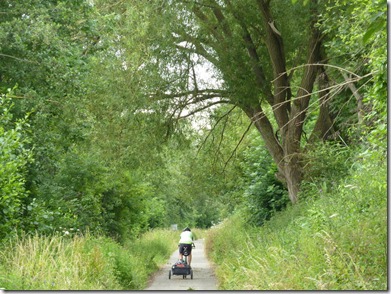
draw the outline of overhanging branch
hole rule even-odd
[[[238,148],[242,142],[246,135],[249,131],[253,123],[252,121],[248,126],[246,130],[240,139],[238,143],[235,147],[235,148],[226,162],[225,161],[224,169],[224,171],[226,167],[230,160],[232,159],[236,152]]]
[[[157,100],[166,99],[171,99],[192,96],[193,98],[192,103],[195,103],[205,101],[210,99],[217,98],[227,97],[229,93],[228,91],[216,89],[205,89],[199,90],[195,89],[195,90],[166,94],[168,93],[157,93],[150,95],[153,97],[157,99]]]
[[[205,138],[203,142],[199,148],[197,152],[198,153],[202,147],[206,142],[209,137],[212,133],[216,127],[220,122],[223,118],[227,117],[236,107],[236,105],[235,104],[232,108],[219,118],[218,119],[212,128],[209,132],[207,136]]]
[[[192,111],[187,114],[183,116],[178,117],[178,119],[181,119],[189,117],[195,114],[196,113],[200,112],[211,107],[212,106],[220,104],[230,104],[231,102],[227,100],[220,100],[215,102],[209,103],[206,105],[202,107]]]

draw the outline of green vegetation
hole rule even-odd
[[[217,266],[216,271],[222,290],[387,290],[387,186],[385,177],[386,169],[386,161],[375,161],[366,154],[362,154],[352,168],[349,175],[329,190],[314,189],[310,191],[316,198],[290,207],[285,211],[278,213],[261,227],[249,226],[240,212],[214,229],[211,229],[207,237],[207,248],[210,256]]]
[[[174,248],[178,235],[167,234],[169,226],[199,228],[198,237],[215,224],[224,223],[209,233],[209,253],[216,261],[222,289],[386,289],[386,204],[387,106],[387,5],[381,0],[333,1],[307,0],[218,0],[73,0],[1,0],[0,7],[0,287],[11,289],[143,289],[148,277]]]
[[[2,244],[0,252],[0,281],[1,287],[7,290],[119,290],[145,289],[150,275],[162,265],[175,249],[178,241],[177,232],[164,230],[156,230],[152,233],[147,233],[137,240],[128,242],[123,246],[106,237],[95,237],[91,235],[69,235],[39,236],[41,235],[15,237]]]
[[[25,145],[28,145],[28,137],[25,136],[28,131],[27,117],[13,122],[13,116],[11,112],[13,105],[10,99],[3,95],[0,98],[0,188],[0,210],[2,213],[0,228],[0,237],[4,237],[6,231],[11,231],[16,227],[21,225],[23,213],[23,202],[28,196],[28,192],[25,187],[25,176],[27,168],[27,164],[32,161],[32,151]]]

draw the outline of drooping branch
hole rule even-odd
[[[197,152],[198,153],[202,147],[206,142],[214,130],[223,118],[227,117],[236,107],[236,105],[234,105],[231,109],[224,114],[225,115],[220,116],[211,129],[208,134],[205,138],[203,142],[200,146]]]
[[[238,148],[244,139],[246,135],[249,131],[252,125],[253,125],[252,121],[248,126],[246,130],[240,139],[238,143],[235,147],[233,151],[227,161],[225,162],[224,169],[224,171],[226,167],[230,160],[232,159],[236,152]]]
[[[222,100],[218,101],[209,103],[206,105],[202,107],[198,108],[195,110],[191,111],[185,115],[177,117],[179,118],[177,119],[181,119],[189,117],[195,114],[211,107],[215,105],[222,104],[230,104],[231,102],[227,100]]]
[[[177,100],[177,106],[172,110],[173,116],[179,109],[179,114],[176,119],[184,118],[188,117],[202,111],[215,105],[222,104],[229,104],[233,103],[228,99],[225,99],[223,93],[227,92],[216,90],[206,90],[195,90],[183,92],[174,93],[170,94],[155,94],[154,96],[156,100]],[[201,106],[196,109],[189,112],[185,115],[181,117],[181,112],[185,109],[197,104],[201,104]],[[202,103],[208,101],[206,105]],[[216,93],[212,93],[212,91],[216,91]]]
[[[295,100],[306,99],[311,96],[318,95],[323,98],[319,100],[321,106],[328,102],[345,88],[347,87],[349,83],[354,83],[366,78],[370,77],[375,73],[368,73],[367,75],[361,76],[354,74],[355,78],[352,78],[347,81],[345,81],[332,85],[322,86],[319,90],[304,94],[300,97],[295,97]],[[290,120],[287,124],[301,115],[306,113],[316,102],[313,102],[299,112],[294,116],[292,116]],[[339,67],[332,66],[330,67],[337,68]],[[320,63],[316,65],[321,65]],[[325,64],[324,66],[329,66]]]
[[[29,63],[33,63],[38,64],[38,62],[32,61],[22,58],[21,58],[14,56],[6,54],[0,53],[0,57],[4,57],[14,59],[20,61]]]
[[[184,32],[179,32],[181,33],[178,33],[181,37],[182,38],[176,37],[173,38],[176,39],[176,48],[179,50],[199,55],[203,57],[207,60],[213,64],[217,64],[217,61],[215,57],[211,54],[207,52],[202,44],[195,38]],[[191,44],[191,46],[184,46],[180,45],[183,41],[187,44]]]
[[[216,89],[205,89],[199,90],[196,89],[188,91],[166,94],[168,93],[156,93],[151,95],[151,97],[157,99],[157,100],[166,99],[171,99],[190,96],[193,97],[192,103],[195,103],[205,101],[210,99],[217,98],[227,97],[229,93],[228,91]]]
[[[363,98],[360,94],[355,86],[354,82],[353,84],[351,77],[350,79],[345,72],[342,72],[342,74],[345,80],[348,84],[349,89],[351,90],[353,94],[356,99],[357,103],[357,109],[358,121],[361,126],[362,123],[364,118],[363,107]]]
[[[339,70],[339,71],[350,75],[355,77],[356,78],[363,78],[357,74],[342,67],[331,64],[321,63],[322,62],[318,62],[316,63],[308,63],[293,67],[289,69],[290,72],[295,71],[298,69],[311,66],[323,67],[335,69]],[[282,73],[273,80],[271,81],[274,82],[276,78],[277,79],[282,75],[286,74],[288,72],[283,72],[285,73]],[[372,73],[373,74],[377,72]]]
[[[221,149],[222,141],[223,143],[224,136],[226,129],[228,121],[228,116],[225,117],[225,123],[224,121],[223,127],[220,133],[220,139],[218,145],[216,149],[216,153],[220,153],[219,152]]]

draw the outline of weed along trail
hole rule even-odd
[[[194,241],[196,247],[192,250],[193,257],[192,261],[193,277],[192,280],[189,274],[184,280],[183,276],[177,275],[173,275],[169,280],[169,272],[172,266],[178,259],[178,249],[171,256],[169,260],[164,266],[153,278],[149,285],[145,290],[217,290],[217,281],[210,263],[207,259],[204,250],[204,242],[203,238],[198,240]]]

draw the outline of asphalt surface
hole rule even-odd
[[[154,276],[145,290],[151,291],[164,290],[217,290],[217,283],[212,266],[207,260],[204,249],[204,242],[203,238],[198,240],[194,241],[196,247],[192,249],[192,260],[193,278],[192,280],[189,274],[184,280],[183,276],[177,275],[172,275],[170,280],[169,277],[169,272],[172,266],[178,259],[178,249],[172,254],[169,260]]]

